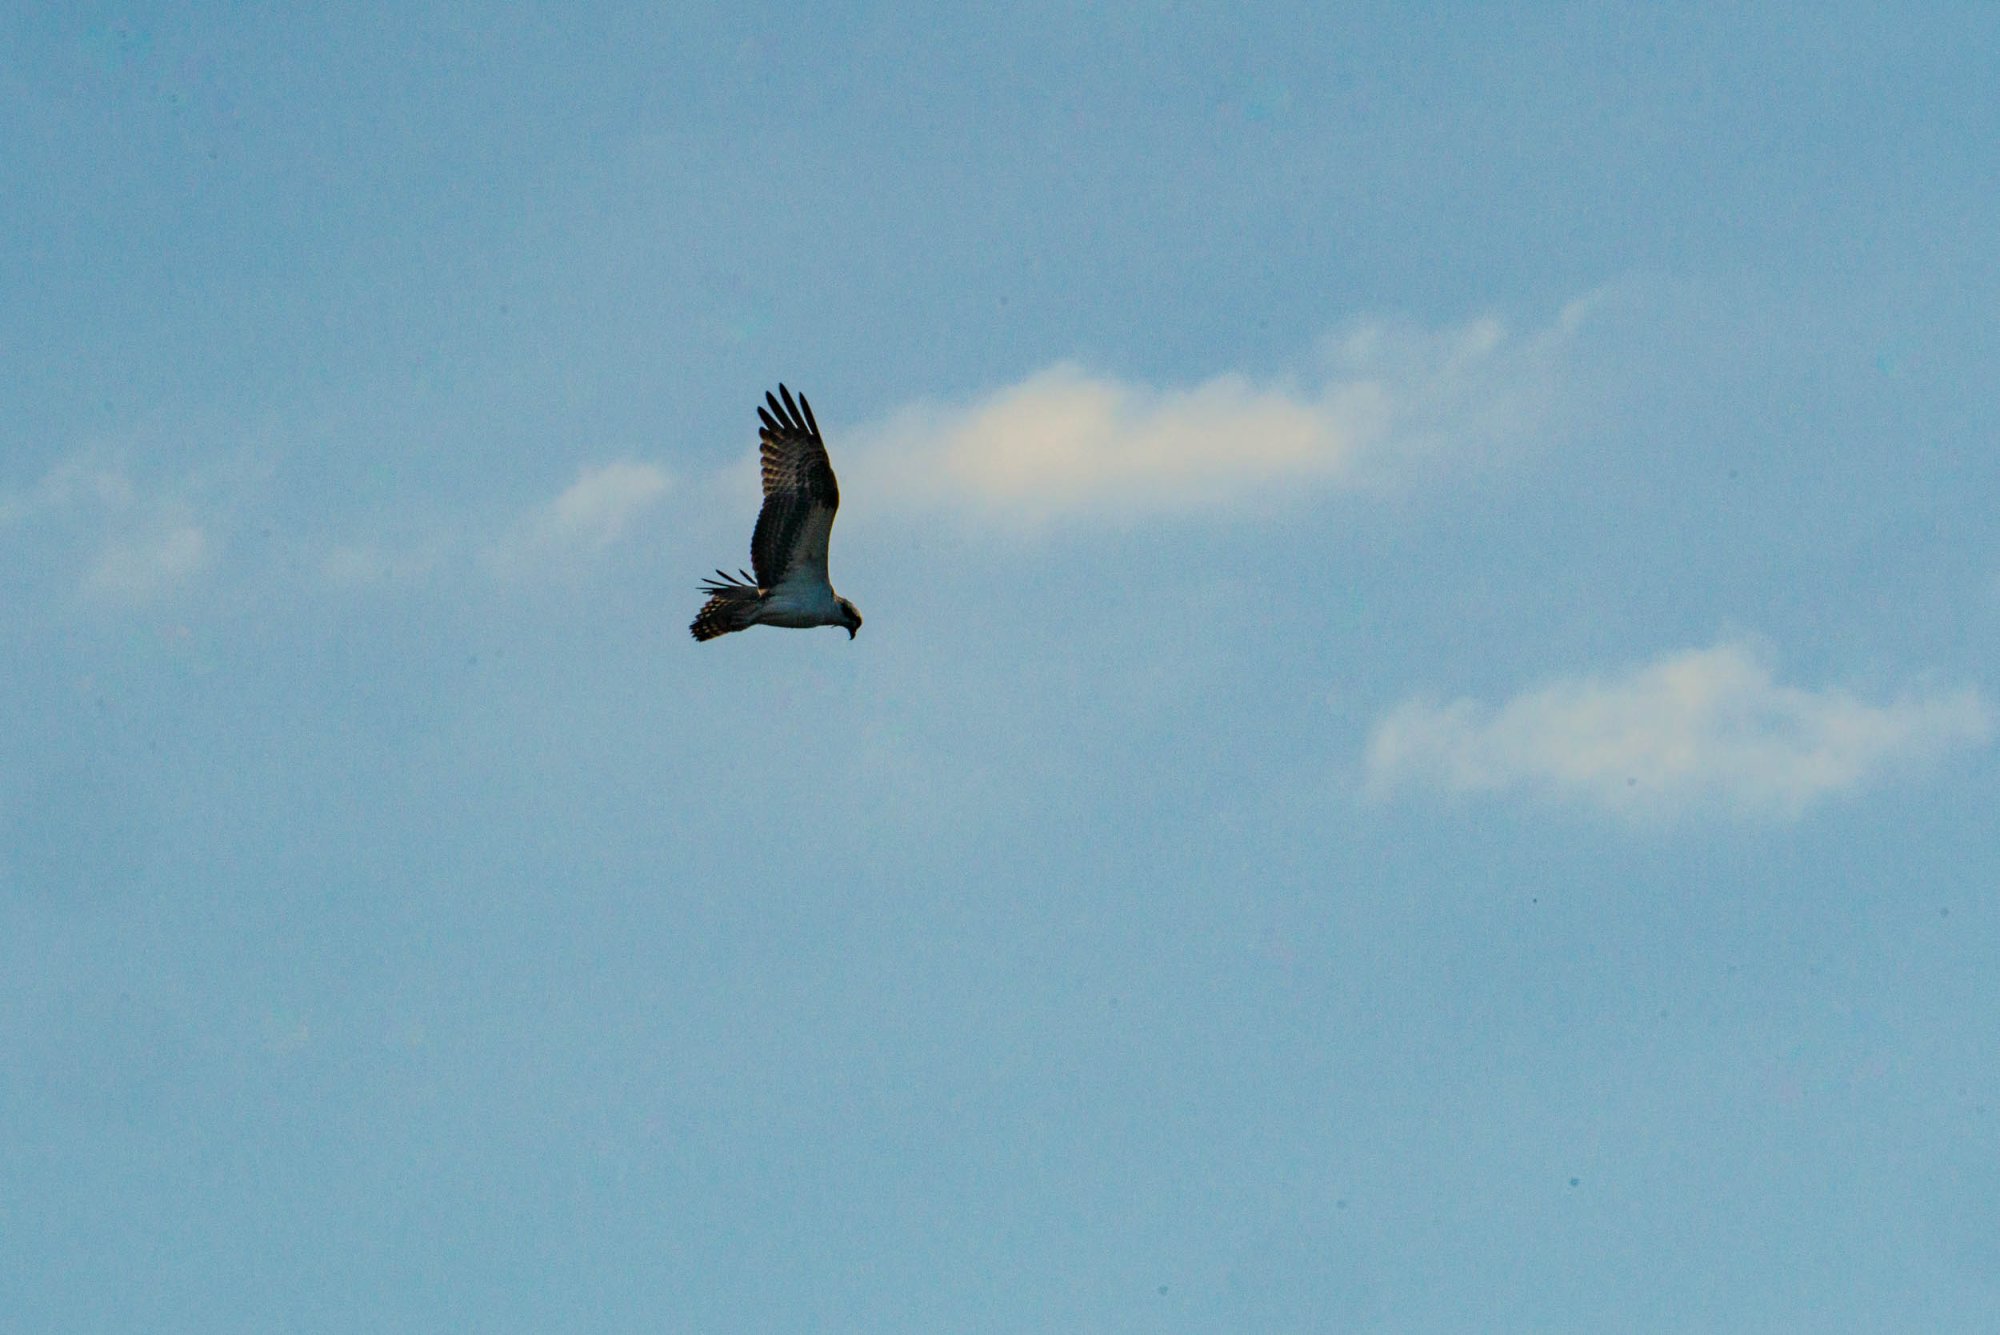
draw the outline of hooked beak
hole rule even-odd
[[[858,627],[847,627],[851,642],[856,636]]]

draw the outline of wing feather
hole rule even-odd
[[[752,562],[759,587],[773,588],[798,571],[825,583],[830,532],[839,501],[838,485],[810,406],[802,394],[796,400],[782,383],[777,397],[767,392],[766,407],[759,407],[761,472],[764,498],[752,539]]]

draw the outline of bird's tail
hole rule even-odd
[[[763,600],[763,594],[747,572],[739,572],[741,580],[718,570],[715,577],[703,582],[700,590],[710,596],[689,628],[696,641],[706,641],[729,633],[743,630],[756,623],[755,615]]]

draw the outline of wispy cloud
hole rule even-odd
[[[148,602],[183,585],[212,566],[216,555],[214,542],[201,526],[185,522],[152,525],[148,530],[109,541],[98,554],[84,582],[85,589],[95,595],[128,602]]]
[[[583,471],[576,482],[557,497],[543,518],[540,528],[545,539],[573,548],[601,550],[617,540],[635,518],[653,506],[666,492],[670,483],[664,471],[652,465],[626,460]]]
[[[654,465],[626,460],[583,469],[575,481],[547,505],[529,517],[488,553],[497,569],[516,572],[550,562],[573,561],[601,554],[615,544],[638,518],[657,505],[671,487],[667,472]]]
[[[1447,704],[1411,699],[1393,710],[1375,728],[1366,757],[1370,789],[1378,795],[1406,786],[1425,785],[1463,793],[1533,792],[1641,818],[1667,816],[1706,806],[1754,817],[1793,819],[1820,799],[1855,789],[1893,768],[1932,760],[1953,749],[1984,743],[1991,736],[1993,713],[1975,689],[1911,689],[1886,702],[1872,703],[1833,686],[1815,690],[1780,684],[1760,656],[1740,643],[1675,654],[1620,675],[1563,678],[1495,706],[1464,698]]]
[[[121,467],[77,458],[55,466],[27,491],[0,497],[0,529],[26,529],[65,552],[65,561],[77,572],[75,588],[88,598],[115,603],[146,603],[167,597],[214,567],[220,545],[211,529],[198,520],[190,504],[172,492],[143,488]]]
[[[579,572],[628,537],[675,486],[667,471],[655,465],[629,459],[580,468],[575,480],[550,500],[509,516],[434,515],[413,534],[353,538],[324,550],[317,562],[319,574],[330,586],[352,591],[408,589],[459,578],[475,570],[509,582],[549,572]]]
[[[952,505],[1031,523],[1079,512],[1149,513],[1219,509],[1300,484],[1348,487],[1393,485],[1506,450],[1550,421],[1574,338],[1594,299],[1567,306],[1549,327],[1523,335],[1490,318],[1439,331],[1382,323],[1359,325],[1327,343],[1308,375],[1264,381],[1229,372],[1186,387],[1147,387],[1061,363],[965,406],[917,405],[858,435],[853,472],[882,497],[914,506]]]

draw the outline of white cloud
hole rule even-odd
[[[580,469],[574,481],[549,501],[509,518],[436,517],[424,530],[401,541],[366,539],[344,542],[325,550],[317,562],[320,575],[330,585],[350,591],[407,588],[457,577],[469,568],[483,567],[487,574],[511,580],[553,572],[577,573],[583,564],[606,553],[654,509],[674,484],[666,471],[652,464],[623,460]]]
[[[1369,786],[1377,794],[1422,783],[1461,793],[1530,792],[1580,802],[1638,818],[1668,816],[1699,807],[1718,807],[1744,815],[1790,819],[1824,797],[1855,789],[1893,767],[1922,763],[1955,748],[1984,743],[1992,733],[1992,712],[1975,690],[1910,690],[1884,703],[1870,703],[1836,687],[1812,690],[1777,683],[1766,663],[1744,645],[1726,644],[1674,654],[1616,677],[1570,677],[1524,693],[1496,707],[1464,698],[1445,705],[1416,699],[1398,706],[1375,728],[1366,757]]]
[[[552,560],[565,561],[601,554],[614,544],[639,517],[656,505],[670,487],[670,478],[659,466],[631,461],[619,461],[581,471],[576,481],[522,525],[490,553],[495,564],[502,569],[521,569]]]
[[[42,478],[29,496],[20,502],[21,513],[60,510],[71,506],[90,505],[109,511],[128,510],[140,501],[138,489],[121,469],[71,459],[53,467]]]
[[[628,461],[620,461],[585,471],[552,504],[543,520],[543,532],[555,542],[599,551],[616,541],[633,519],[648,509],[664,495],[669,485],[667,475],[656,466]]]
[[[1218,509],[1301,483],[1348,487],[1393,485],[1508,448],[1549,423],[1575,332],[1592,302],[1575,302],[1546,330],[1520,336],[1492,318],[1437,332],[1384,324],[1362,325],[1328,343],[1309,377],[1261,382],[1230,372],[1188,387],[1155,388],[1092,374],[1073,364],[1059,364],[963,408],[921,404],[858,436],[853,471],[874,493],[915,507],[949,503],[1032,523],[1079,511],[1139,513]]]
[[[171,592],[214,564],[215,544],[201,527],[186,522],[161,525],[144,532],[115,539],[104,546],[85,579],[84,588],[94,595],[129,602],[147,602]]]
[[[168,491],[141,488],[119,467],[79,458],[55,465],[29,490],[0,498],[0,527],[25,529],[62,550],[80,571],[76,587],[87,597],[115,602],[146,603],[178,591],[214,566],[220,544],[183,499]]]

